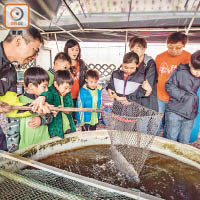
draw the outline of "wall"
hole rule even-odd
[[[107,43],[93,43],[83,42],[85,43],[80,43],[81,49],[82,59],[88,64],[92,63],[93,64],[106,64],[108,65],[113,64],[119,67],[121,63],[125,52],[125,43],[111,43],[113,42]],[[166,50],[167,48],[165,43],[161,44],[156,44],[150,43],[147,48],[146,53],[154,58],[160,53]],[[66,42],[58,42],[58,49],[56,43],[56,42],[53,41],[48,43],[44,45],[52,49],[52,63],[55,56],[59,51],[63,51],[65,43]],[[196,51],[196,50],[200,50],[200,44],[189,44],[189,42],[186,46],[185,50],[186,50],[192,53]],[[129,50],[127,47],[127,51]]]

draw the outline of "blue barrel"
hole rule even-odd
[[[199,101],[198,114],[194,122],[193,128],[190,136],[190,142],[194,142],[198,139],[200,124],[200,89],[199,87],[197,94],[199,98]]]

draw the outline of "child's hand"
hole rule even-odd
[[[41,124],[41,118],[39,117],[34,117],[28,122],[28,126],[32,128],[36,128],[40,126]]]
[[[126,101],[127,100],[126,97],[122,97],[116,96],[116,100],[120,102]]]
[[[54,117],[56,117],[59,111],[51,111],[51,113],[52,113]]]
[[[46,98],[47,97],[41,96],[37,98],[37,99],[32,102],[31,107],[32,105],[32,110],[33,112],[37,112],[39,114],[45,114],[50,113],[49,104],[45,102]]]
[[[54,117],[56,117],[59,111],[51,111],[51,113],[52,113]],[[51,110],[56,107],[53,105],[49,105],[49,107]]]
[[[67,114],[69,114],[69,111],[64,111],[66,112],[62,111],[63,112]],[[58,107],[59,108],[63,108],[60,104]]]
[[[117,96],[116,100],[118,101],[124,105],[130,105],[132,103],[128,101],[126,97],[121,97]]]
[[[113,90],[109,89],[108,90],[108,94],[111,98],[115,98],[117,96],[115,92]]]
[[[146,92],[145,96],[150,96],[150,95],[152,92],[152,88],[148,81],[149,80],[145,80],[142,85],[142,88],[147,91]]]

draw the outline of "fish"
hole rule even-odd
[[[112,158],[117,169],[129,179],[134,180],[137,184],[141,181],[140,180],[139,176],[133,165],[128,162],[126,158],[122,155],[123,154],[119,152],[114,145],[111,145],[111,152]]]

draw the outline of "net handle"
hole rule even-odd
[[[101,112],[105,111],[103,109],[91,108],[84,108],[68,107],[64,107],[58,106],[60,107],[50,107],[49,109],[52,111],[56,111],[60,112],[58,111],[65,112]],[[0,101],[0,106],[7,108],[9,110],[16,110],[31,111],[32,109],[32,107],[28,106],[16,106],[8,105],[7,103],[1,102]]]

